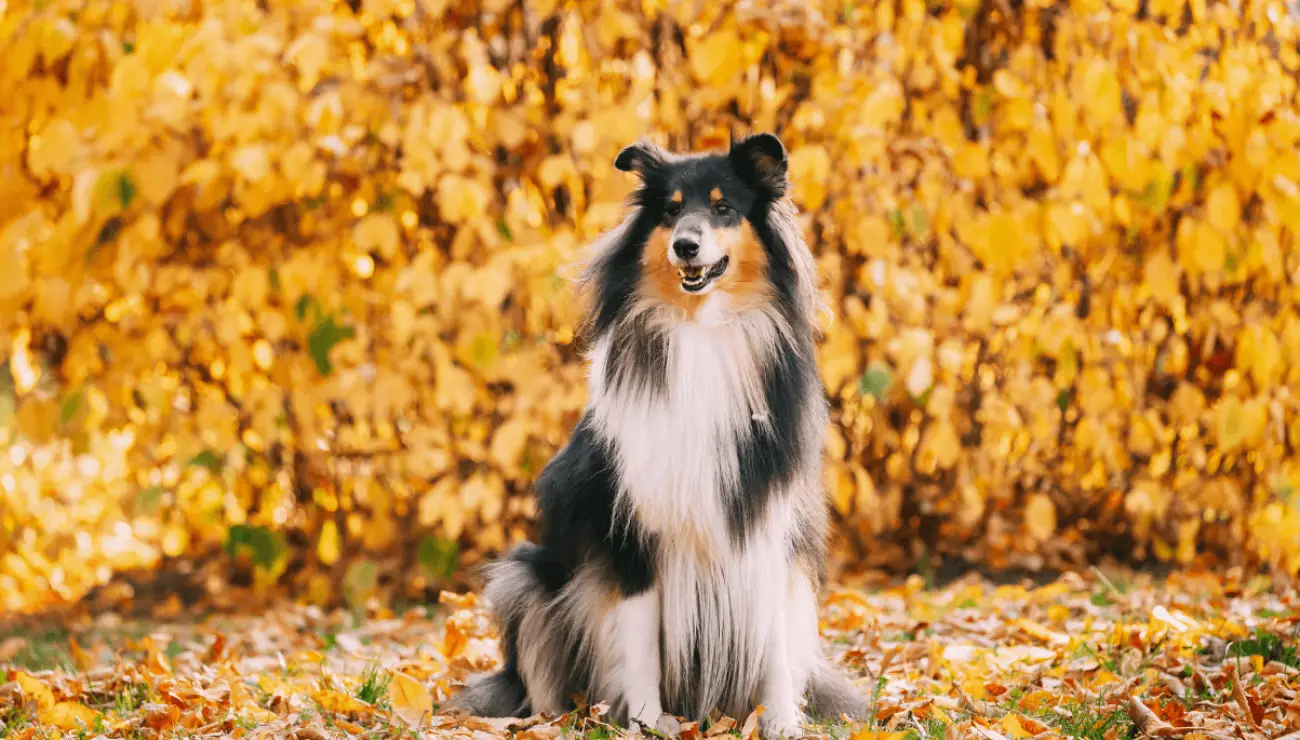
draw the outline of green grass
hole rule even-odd
[[[150,695],[150,688],[148,684],[142,683],[137,683],[131,685],[114,696],[114,710],[120,716],[124,717],[133,712],[142,705],[148,702]]]
[[[915,735],[918,740],[935,740],[944,737],[948,728],[952,723],[946,721],[936,716],[931,715],[920,723],[921,727],[919,732],[914,730],[908,735]],[[964,716],[953,721],[955,722],[964,721]],[[912,740],[911,736],[907,740]]]
[[[1071,717],[1056,715],[1057,720],[1054,724],[1065,737],[1087,740],[1103,740],[1113,727],[1119,737],[1128,737],[1132,735],[1132,723],[1125,708],[1105,709],[1098,707],[1080,707],[1080,711],[1074,711]]]
[[[185,651],[185,647],[178,640],[172,639],[167,645],[164,650],[165,655],[170,661],[174,661],[178,657]]]
[[[11,666],[32,671],[38,671],[57,668],[72,669],[74,664],[67,647],[68,631],[60,629],[52,629],[42,632],[27,634],[18,633],[0,634],[0,643],[12,637],[19,637],[25,639],[25,644],[9,662]]]
[[[1294,644],[1288,644],[1280,635],[1257,628],[1252,638],[1234,642],[1229,647],[1227,656],[1237,658],[1259,655],[1266,661],[1277,661],[1291,667],[1300,667],[1300,657]]]
[[[371,666],[361,675],[361,681],[357,687],[355,693],[356,698],[374,706],[382,706],[381,702],[386,703],[387,690],[392,679],[391,675],[385,671],[381,671],[377,666]]]
[[[1093,605],[1102,608],[1111,606],[1118,602],[1120,598],[1128,594],[1130,587],[1126,580],[1112,580],[1108,578],[1103,578],[1098,590],[1091,596],[1090,600]]]
[[[14,707],[8,714],[0,713],[0,738],[5,738],[9,737],[17,731],[29,725],[34,720],[26,712],[23,707]]]

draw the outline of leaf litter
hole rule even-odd
[[[821,623],[826,646],[856,679],[872,711],[868,722],[808,725],[808,735],[843,740],[1006,740],[1172,738],[1191,740],[1300,740],[1300,615],[1295,588],[1243,576],[1176,573],[1163,579],[1137,574],[1107,576],[1068,573],[1045,585],[997,585],[974,574],[940,588],[928,588],[919,576],[869,589],[840,586],[826,595]],[[439,605],[366,614],[286,603],[269,606],[262,614],[210,614],[200,619],[127,623],[112,612],[70,620],[61,648],[33,643],[58,641],[59,631],[0,631],[0,738],[298,738],[517,738],[543,740],[580,735],[599,740],[650,733],[614,725],[605,704],[585,705],[561,717],[477,718],[439,713],[439,707],[473,674],[496,668],[500,658],[494,622],[476,595],[443,592]],[[713,716],[704,722],[677,721],[673,732],[682,738],[757,737],[761,708],[746,718]]]

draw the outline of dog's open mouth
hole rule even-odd
[[[679,267],[678,271],[681,278],[681,286],[685,291],[693,293],[700,292],[712,282],[724,274],[729,264],[729,256],[723,256],[722,258],[710,265],[694,265]]]

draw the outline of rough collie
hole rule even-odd
[[[814,360],[815,262],[799,231],[787,192],[787,153],[777,137],[762,133],[732,144],[726,153],[677,155],[642,141],[619,152],[614,166],[640,177],[626,220],[594,244],[582,279],[590,351],[589,402],[571,438],[536,480],[540,542],[519,546],[487,569],[485,596],[501,623],[503,670],[472,682],[451,705],[484,717],[564,712],[578,695],[611,705],[618,719],[656,728],[663,713],[699,720],[715,710],[740,718],[761,704],[764,736],[797,736],[806,717],[862,716],[866,701],[823,655],[818,636],[817,594],[824,577],[828,511],[820,474],[827,405]]]

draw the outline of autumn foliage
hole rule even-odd
[[[1028,565],[1079,562],[1105,551],[1182,563],[1244,561],[1300,570],[1300,462],[1300,315],[1298,305],[1300,186],[1297,21],[1284,2],[1177,0],[778,2],[414,0],[302,1],[0,0],[0,612],[75,598],[116,571],[225,548],[258,586],[290,582],[314,597],[363,598],[381,586],[425,594],[462,566],[527,534],[530,482],[575,423],[586,393],[565,267],[589,239],[618,222],[632,180],[611,167],[617,149],[644,134],[678,149],[724,146],[730,131],[776,130],[790,151],[792,181],[831,304],[820,359],[835,409],[827,483],[853,565],[914,564],[922,553]]]

